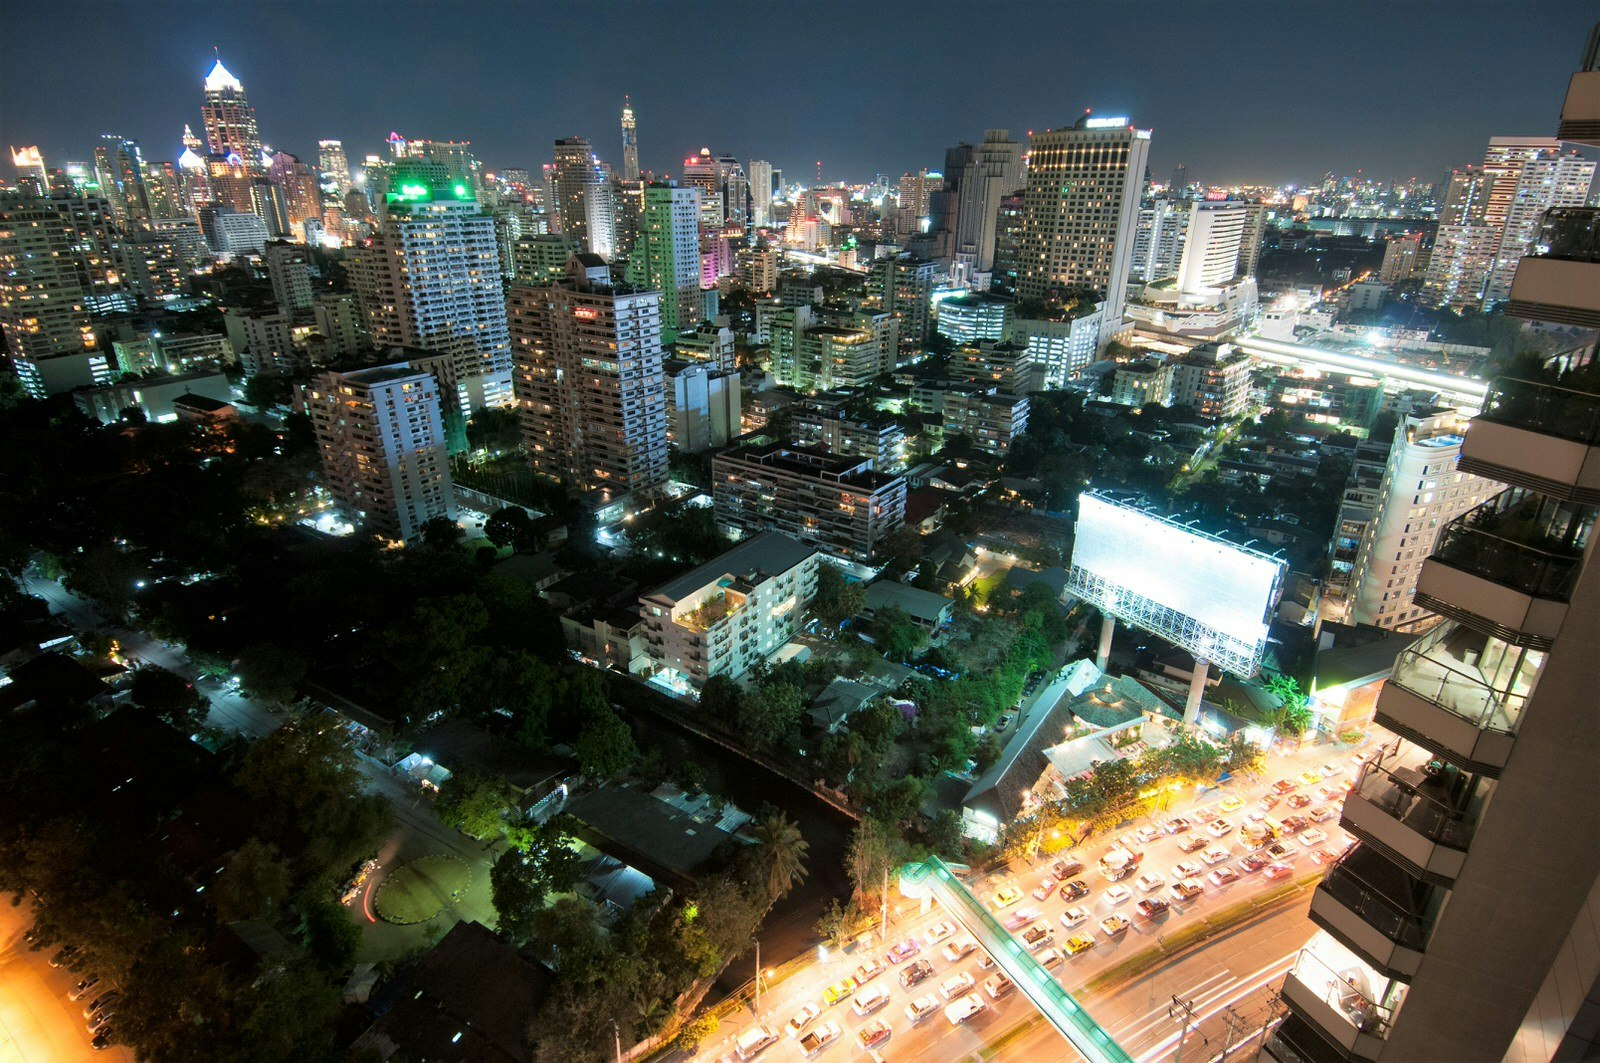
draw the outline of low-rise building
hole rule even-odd
[[[1114,374],[1111,398],[1113,402],[1124,405],[1138,407],[1151,403],[1167,405],[1171,402],[1173,373],[1172,366],[1164,361],[1155,359],[1145,359],[1118,365]]]
[[[698,690],[712,676],[738,677],[782,647],[792,636],[815,594],[821,555],[816,548],[782,533],[770,532],[757,535],[716,558],[640,596],[639,606],[649,667]]]
[[[1191,406],[1203,417],[1215,420],[1231,420],[1244,414],[1249,402],[1251,361],[1248,355],[1229,344],[1204,344],[1172,362],[1171,402],[1175,405]]]
[[[932,633],[951,621],[954,613],[954,601],[946,596],[909,585],[894,579],[881,579],[867,586],[865,604],[859,616],[869,621],[875,619],[880,611],[887,608],[898,609],[919,626]]]
[[[138,407],[150,422],[174,421],[179,415],[173,403],[180,397],[194,395],[224,403],[231,402],[231,387],[226,377],[219,371],[202,371],[179,375],[159,375],[74,391],[73,402],[81,412],[105,425],[118,421],[126,410]]]
[[[1014,440],[1026,432],[1030,400],[1026,395],[1012,396],[975,388],[955,388],[946,392],[943,402],[943,430],[946,438],[958,434],[964,436],[978,449],[997,456],[1005,456]]]
[[[718,455],[713,460],[713,492],[717,524],[738,534],[778,529],[841,558],[867,562],[904,520],[906,485],[904,477],[877,472],[872,459],[848,457],[779,442],[741,447]]]

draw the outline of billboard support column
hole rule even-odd
[[[1097,667],[1103,672],[1107,669],[1112,641],[1115,628],[1115,617],[1107,611],[1103,616],[1096,660]]]
[[[1184,723],[1191,727],[1198,723],[1199,708],[1202,702],[1209,669],[1209,662],[1196,657],[1184,712]]]

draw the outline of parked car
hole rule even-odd
[[[102,979],[97,975],[90,975],[76,983],[68,993],[69,1000],[78,1001],[93,991],[101,985]]]
[[[81,953],[81,949],[75,945],[66,945],[57,951],[48,961],[48,965],[53,968],[61,968],[65,966]]]

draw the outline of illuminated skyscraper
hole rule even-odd
[[[959,174],[947,163],[946,180],[954,184],[956,197],[953,251],[955,269],[963,278],[986,277],[994,266],[996,228],[1002,196],[1022,188],[1024,179],[1021,146],[1011,141],[1007,130],[986,130],[983,143],[972,149]]]
[[[37,145],[11,149],[12,162],[17,171],[19,185],[26,191],[31,191],[38,195],[45,195],[50,191],[49,176],[41,153]]]
[[[641,288],[658,290],[661,294],[661,324],[664,343],[674,342],[680,332],[694,327],[703,319],[703,299],[701,291],[701,260],[699,234],[700,190],[692,187],[679,187],[672,183],[651,183],[644,190],[644,207],[638,237],[629,260],[627,275],[630,283]]]
[[[748,166],[748,180],[751,205],[752,223],[756,225],[770,225],[771,204],[773,196],[773,169],[771,163],[763,160],[751,160]]]
[[[573,238],[585,250],[608,258],[614,253],[616,238],[615,225],[616,211],[609,179],[594,155],[586,138],[559,138],[555,143],[553,180],[558,224],[561,232]]]
[[[124,230],[147,228],[151,217],[150,205],[144,178],[144,165],[137,143],[122,136],[106,134],[94,149],[95,170],[101,193],[111,206],[113,217]]]
[[[458,403],[464,411],[511,404],[511,363],[504,294],[492,216],[482,210],[465,179],[438,187],[410,174],[405,162],[396,164],[391,190],[385,194],[379,231],[353,257],[350,274],[376,347],[407,346],[449,355],[450,367],[446,388],[454,387]]]
[[[748,220],[749,182],[739,161],[728,155],[713,156],[708,148],[702,148],[698,155],[685,158],[683,165],[683,184],[701,189],[701,207],[702,227],[708,230],[721,229],[726,226],[746,227]]]
[[[202,115],[207,144],[211,153],[223,156],[236,155],[245,166],[253,167],[259,164],[262,153],[262,144],[254,112],[247,99],[241,82],[228,71],[219,57],[205,79]]]
[[[349,189],[350,185],[350,169],[341,141],[336,139],[318,141],[319,154],[318,163],[321,174],[321,189],[341,202]]]
[[[625,103],[621,117],[621,122],[623,153],[623,180],[632,183],[640,180],[640,170],[638,160],[636,122],[629,99],[625,96]]]
[[[1020,299],[1045,299],[1072,289],[1087,288],[1104,297],[1106,303],[1101,326],[1101,344],[1123,329],[1125,291],[1130,269],[1142,182],[1148,159],[1151,131],[1135,129],[1124,117],[1093,118],[1087,113],[1070,128],[1043,132],[1032,138],[1024,199],[1025,211],[1017,292]]]

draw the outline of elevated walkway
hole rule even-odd
[[[1402,382],[1407,386],[1437,390],[1474,410],[1482,408],[1489,382],[1396,362],[1386,358],[1372,357],[1299,343],[1265,338],[1257,335],[1241,334],[1233,339],[1236,346],[1262,361],[1293,366],[1311,366],[1327,371],[1356,374]]]
[[[937,900],[950,917],[960,924],[994,959],[998,967],[1072,1046],[1090,1063],[1133,1063],[1132,1059],[1059,984],[958,879],[953,869],[935,856],[922,862],[904,865],[900,872],[900,891],[909,898]]]

